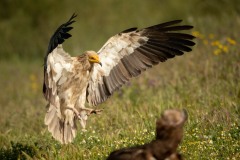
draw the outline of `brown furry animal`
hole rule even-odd
[[[183,136],[183,126],[188,117],[187,114],[186,110],[181,111],[172,109],[169,109],[164,112],[159,120],[157,120],[156,125],[156,139],[149,143],[141,146],[126,148],[115,151],[111,153],[107,160],[180,160],[182,159],[181,155],[177,153],[177,148]]]

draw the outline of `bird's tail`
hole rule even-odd
[[[76,136],[76,132],[77,128],[74,116],[75,116],[73,111],[69,109],[66,109],[64,113],[64,117],[66,118],[60,118],[61,116],[60,111],[58,111],[56,107],[50,104],[49,108],[45,116],[45,123],[48,127],[49,132],[51,132],[52,136],[63,144],[71,143]]]

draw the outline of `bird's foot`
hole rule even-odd
[[[88,115],[93,114],[102,114],[100,113],[104,110],[102,109],[96,109],[84,108],[85,109],[88,111]]]
[[[86,131],[86,123],[89,115],[94,114],[99,114],[103,111],[102,109],[96,110],[97,109],[84,108],[80,108],[80,110],[77,116],[79,120],[82,127],[82,130],[85,131]]]
[[[82,119],[81,118],[79,111],[75,108],[67,107],[67,109],[72,110],[75,114],[78,119]]]
[[[80,108],[79,112],[76,108],[66,108],[69,109],[73,110],[73,112],[74,112],[82,127],[82,130],[85,131],[86,131],[86,123],[89,115],[94,114],[102,114],[100,113],[104,110],[102,109],[98,109],[100,110],[95,109],[85,108]]]

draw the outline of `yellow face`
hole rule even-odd
[[[87,51],[88,59],[90,63],[99,63],[101,66],[101,63],[99,57],[97,53],[93,51]]]

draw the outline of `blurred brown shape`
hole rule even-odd
[[[186,110],[181,110],[183,111],[172,109],[170,109],[165,111],[157,121],[156,124],[156,139],[147,144],[140,146],[125,148],[112,152],[107,159],[108,160],[180,160],[182,159],[181,155],[177,152],[177,148],[183,136],[183,126],[188,117],[187,114]]]

